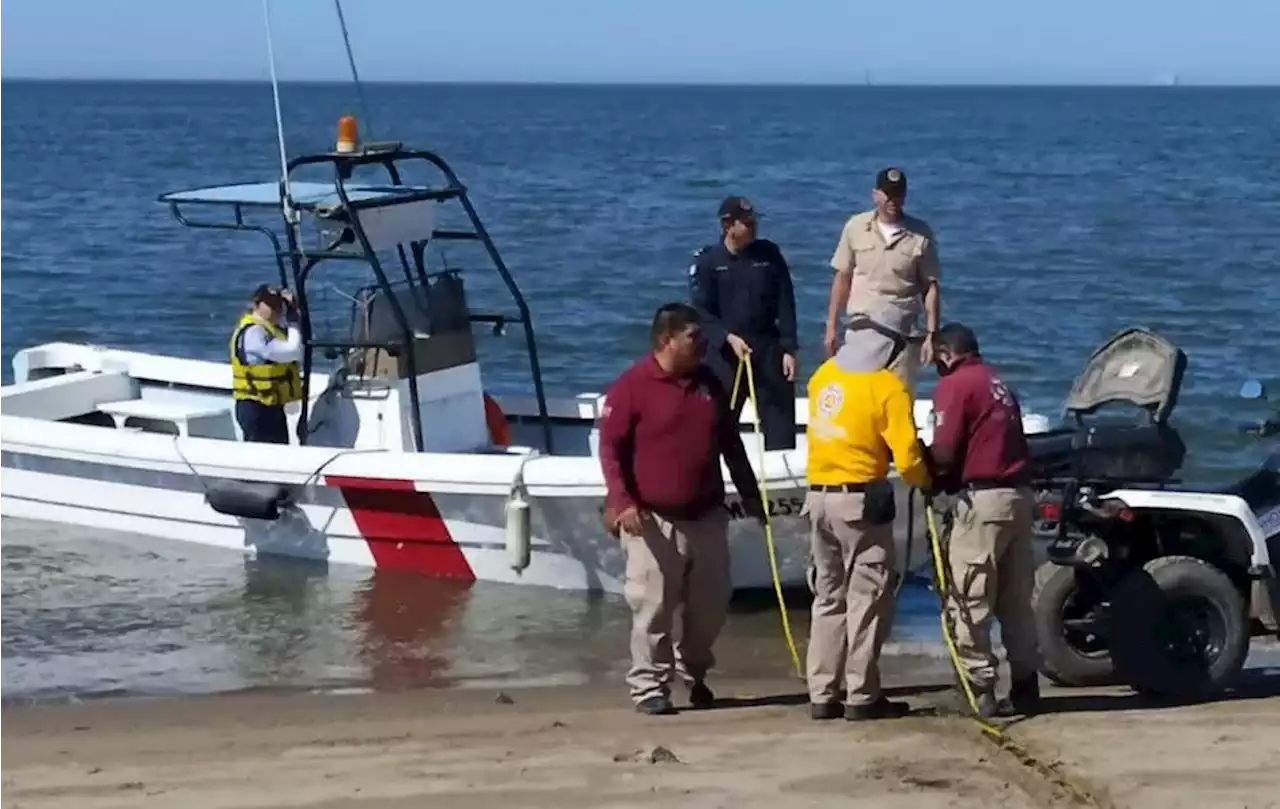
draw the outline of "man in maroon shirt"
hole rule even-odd
[[[720,461],[723,457],[748,514],[761,521],[763,514],[757,480],[749,462],[723,386],[700,361],[703,348],[698,312],[688,305],[675,303],[658,308],[651,327],[652,352],[624,371],[609,389],[600,419],[600,460],[607,488],[605,522],[611,534],[621,537],[627,561],[624,593],[633,615],[630,645],[632,662],[627,679],[637,711],[648,714],[673,714],[669,684],[678,659],[690,684],[690,704],[696,708],[711,707],[714,697],[704,680],[715,661],[711,650],[725,622],[732,589],[727,532],[728,520]],[[678,641],[673,645],[673,616],[683,612]]]
[[[960,324],[948,324],[935,339],[935,363],[941,376],[934,394],[934,430],[930,453],[940,488],[959,491],[947,549],[950,585],[946,606],[958,653],[978,702],[979,714],[988,717],[1014,712],[1034,713],[1039,701],[1038,679],[1039,657],[1031,602],[1034,574],[1032,545],[1033,495],[1027,484],[1028,451],[1018,399],[992,368],[984,363],[974,332]],[[992,615],[999,620],[1010,666],[1011,684],[1008,703],[997,701],[995,694],[997,662],[991,648],[990,633]]]

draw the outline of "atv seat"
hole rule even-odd
[[[1094,352],[1069,393],[1065,406],[1070,425],[1046,433],[1029,435],[1033,477],[1040,480],[1065,478],[1131,484],[1166,483],[1176,475],[1184,460],[1185,446],[1176,429],[1167,422],[1178,396],[1186,366],[1185,353],[1158,335],[1141,327],[1122,330]],[[1137,419],[1116,420],[1099,414],[1115,412],[1117,408],[1138,411]]]
[[[1185,454],[1185,445],[1175,428],[1166,424],[1140,424],[1136,425],[1084,425],[1057,429],[1046,433],[1027,435],[1033,477],[1038,480],[1071,478],[1075,479],[1135,483],[1147,482],[1158,483],[1171,480],[1181,467]]]

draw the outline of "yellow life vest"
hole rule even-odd
[[[302,399],[302,383],[298,362],[249,364],[242,359],[240,340],[245,329],[256,324],[264,327],[272,339],[283,340],[288,336],[272,323],[259,321],[250,313],[246,313],[240,320],[231,337],[230,352],[233,375],[233,399],[238,400],[249,400],[259,402],[267,406],[281,406]]]

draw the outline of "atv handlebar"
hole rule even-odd
[[[1267,419],[1259,422],[1246,423],[1239,426],[1239,431],[1241,432],[1258,436],[1264,438],[1280,434],[1280,419]]]

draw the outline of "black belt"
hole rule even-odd
[[[859,483],[831,484],[812,484],[808,487],[810,491],[830,493],[861,493],[865,492],[870,484],[866,482]]]
[[[968,481],[964,483],[964,487],[976,491],[998,489],[1014,489],[1024,487],[1029,485],[1029,480],[1023,479],[1015,479],[1006,481],[990,480],[980,480]]]

